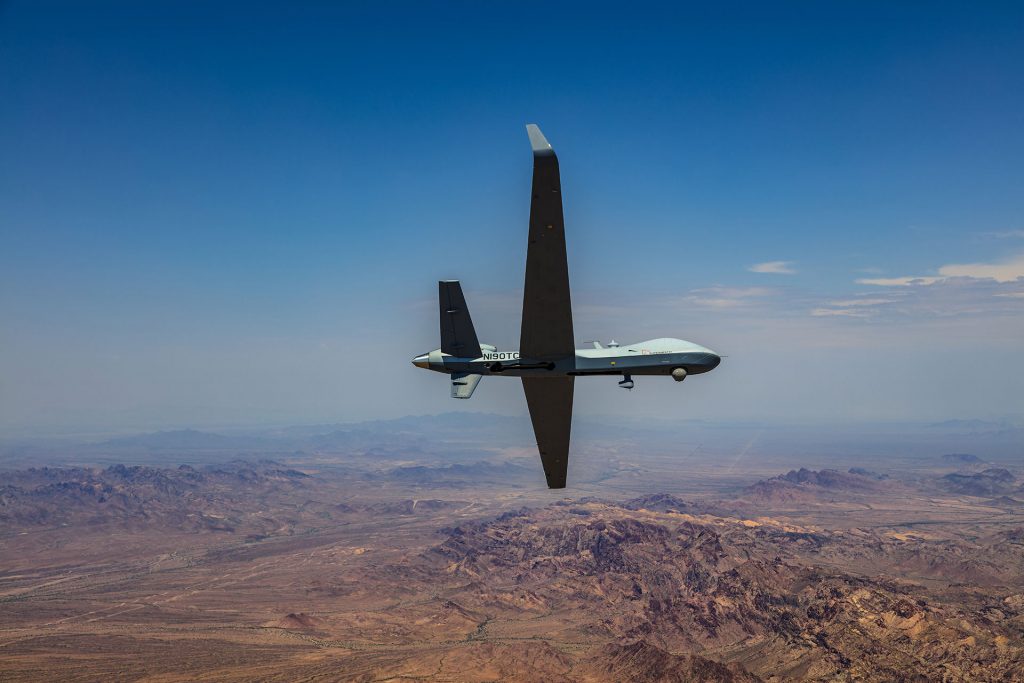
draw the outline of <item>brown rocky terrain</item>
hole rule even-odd
[[[951,676],[965,680],[1022,673],[1021,630],[1024,614],[1010,605],[1021,587],[1022,546],[1016,544],[1004,557],[999,569],[1015,584],[995,593],[984,615],[972,615],[948,598],[881,574],[871,576],[850,574],[816,562],[829,545],[856,545],[880,565],[895,565],[889,548],[877,538],[858,539],[771,522],[636,511],[597,502],[578,506],[554,506],[531,513],[454,529],[448,539],[427,554],[456,591],[446,597],[466,610],[505,622],[553,621],[559,638],[572,642],[643,643],[667,652],[690,653],[743,665],[751,673],[768,678],[898,677],[915,671],[931,679]],[[934,578],[950,573],[949,568],[936,564]]]
[[[717,481],[703,494],[653,493],[613,500],[595,488],[571,499],[517,483],[519,464],[405,465],[366,471],[267,460],[178,467],[35,468],[0,474],[0,680],[133,680],[590,681],[1021,680],[1024,676],[1024,509],[962,490],[949,491],[942,471],[900,479],[872,472],[798,469],[720,494]],[[986,470],[976,473],[1002,481],[1006,476]]]

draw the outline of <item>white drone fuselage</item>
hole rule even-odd
[[[627,345],[596,346],[590,349],[576,349],[574,356],[550,361],[522,358],[516,350],[501,351],[488,344],[480,344],[482,355],[476,358],[459,357],[445,353],[439,348],[416,357],[412,362],[419,367],[449,374],[462,373],[491,376],[500,375],[519,377],[525,376],[644,375],[672,375],[675,370],[685,370],[683,377],[710,371],[720,364],[720,356],[710,349],[688,341],[672,338],[660,338]]]

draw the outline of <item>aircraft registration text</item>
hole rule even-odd
[[[484,352],[482,358],[486,360],[512,360],[519,359],[519,353],[516,351],[507,351],[501,352],[495,351],[497,352]]]

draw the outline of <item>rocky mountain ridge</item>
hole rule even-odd
[[[670,670],[664,659],[672,651],[730,664],[732,680],[756,680],[755,676],[829,680],[840,677],[896,680],[912,674],[958,681],[1023,673],[1021,638],[1024,616],[1012,589],[990,604],[984,618],[966,613],[923,589],[882,573],[874,575],[848,573],[835,568],[836,548],[853,545],[876,561],[896,551],[896,542],[887,547],[879,537],[859,537],[759,521],[640,510],[593,502],[524,512],[499,520],[462,525],[423,558],[422,572],[460,585],[448,598],[470,613],[525,619],[568,610],[589,616],[577,631],[621,649],[609,661],[651,659],[656,670]],[[1019,567],[1024,558],[1020,548],[1003,569],[1020,583]],[[876,565],[881,572],[900,563],[891,559]],[[774,654],[766,660],[762,655],[766,647]]]

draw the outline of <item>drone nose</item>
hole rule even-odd
[[[420,368],[428,369],[429,365],[428,354],[423,354],[416,357],[412,360],[412,364]]]
[[[703,356],[699,362],[699,364],[703,369],[704,372],[714,370],[720,364],[721,360],[720,355],[713,351],[705,348]]]

